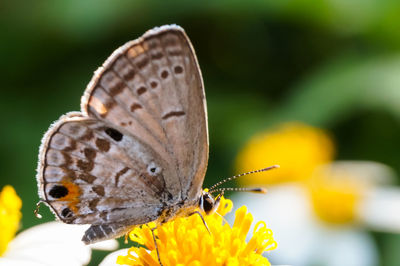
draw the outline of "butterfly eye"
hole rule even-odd
[[[203,194],[201,198],[200,199],[200,208],[207,214],[209,214],[214,208],[214,201],[212,197],[208,194]]]
[[[157,166],[154,162],[153,162],[149,164],[147,168],[148,173],[153,176],[156,176],[157,175],[161,172],[161,168]]]
[[[121,141],[123,137],[123,134],[118,131],[118,130],[111,128],[106,128],[105,131],[106,134],[116,141]]]

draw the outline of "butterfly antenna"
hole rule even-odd
[[[225,179],[215,184],[211,187],[209,189],[210,193],[212,191],[217,191],[213,189],[227,182],[246,175],[262,172],[277,168],[281,167],[278,165],[274,165],[269,167],[261,169],[248,172],[236,175]]]
[[[209,191],[209,193],[219,192],[230,191],[249,192],[265,194],[267,193],[267,189],[265,188],[260,187],[258,188],[220,188],[212,190]]]

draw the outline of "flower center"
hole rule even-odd
[[[358,206],[361,201],[366,188],[366,186],[360,182],[358,182],[350,177],[344,176],[336,179],[334,176],[320,175],[312,180],[310,187],[312,205],[317,216],[324,221],[331,224],[345,224],[357,222],[357,215],[356,211]]]

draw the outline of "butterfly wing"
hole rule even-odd
[[[59,219],[67,223],[86,224],[103,224],[120,222],[131,219],[132,224],[142,224],[156,219],[162,210],[163,204],[170,196],[165,189],[164,175],[170,174],[167,162],[156,153],[146,144],[128,134],[123,131],[119,131],[107,124],[95,119],[85,117],[78,113],[71,113],[64,116],[50,128],[42,145],[39,188],[42,197],[51,207]]]
[[[89,85],[82,100],[82,110],[86,115],[114,125],[123,128],[131,134],[150,146],[169,163],[169,167],[176,172],[172,175],[167,177],[165,181],[167,190],[175,197],[171,202],[179,200],[192,199],[199,195],[205,174],[208,160],[208,134],[205,96],[201,74],[193,48],[183,29],[177,26],[164,26],[146,32],[141,38],[128,43],[116,50],[96,73]]]
[[[72,113],[63,117],[51,127],[44,137],[40,153],[38,172],[39,191],[42,199],[49,204],[58,217],[66,223],[114,224],[142,224],[156,219],[165,207],[179,201],[194,200],[199,193],[205,174],[208,157],[208,137],[205,98],[201,75],[194,52],[189,40],[182,29],[176,26],[165,26],[149,31],[137,40],[128,43],[116,50],[95,74],[82,99],[82,113]]]

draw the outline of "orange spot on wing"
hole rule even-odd
[[[69,202],[68,205],[68,206],[72,212],[76,213],[78,212],[78,208],[77,205],[80,201],[79,196],[80,198],[81,192],[81,190],[79,186],[71,182],[65,181],[63,181],[62,184],[64,186],[68,189],[68,194],[65,196],[59,199],[61,201],[65,201]]]
[[[95,109],[100,115],[105,115],[107,112],[107,108],[97,97],[93,96],[90,99],[89,105]]]

